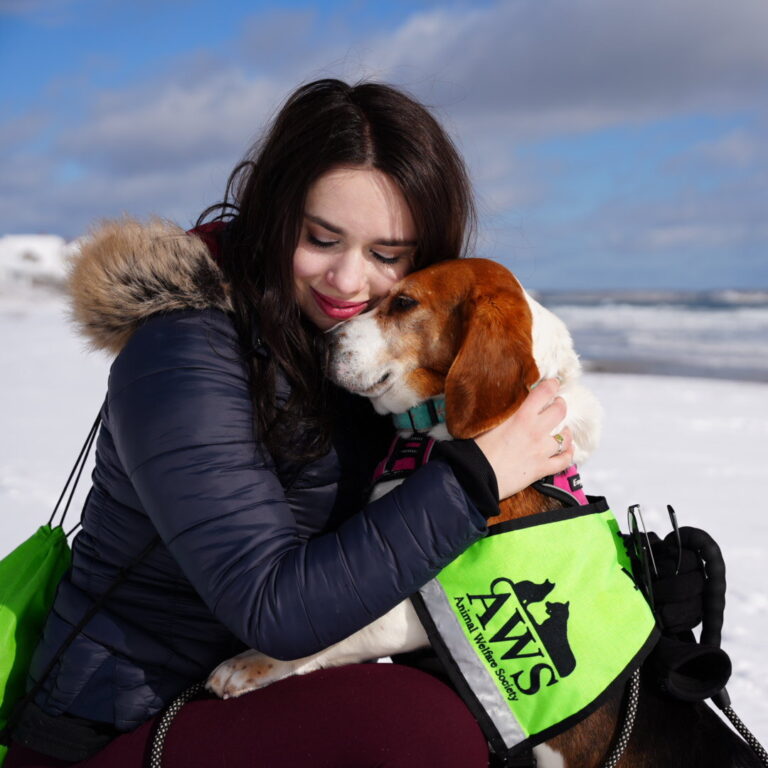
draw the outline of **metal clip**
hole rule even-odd
[[[675,574],[676,576],[679,574],[682,562],[682,545],[676,512],[672,506],[668,504],[667,509],[674,533],[678,552]]]
[[[627,513],[629,529],[634,551],[635,558],[640,565],[642,582],[640,586],[650,604],[653,606],[652,573],[658,577],[658,571],[651,546],[650,541],[639,504],[629,505]]]

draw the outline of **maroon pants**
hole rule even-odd
[[[488,766],[487,744],[476,722],[458,696],[444,684],[420,671],[393,664],[365,664],[318,671],[307,675],[288,678],[259,691],[229,700],[207,699],[190,702],[177,715],[166,738],[163,765],[167,768],[208,768],[219,765],[229,768],[297,768],[302,765],[314,768],[476,768]],[[78,768],[139,768],[145,766],[154,726],[154,719],[130,733],[120,736],[94,757],[77,764]],[[14,743],[3,768],[57,768],[74,764],[45,757]]]

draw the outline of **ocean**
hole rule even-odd
[[[597,371],[693,376],[768,382],[768,291],[667,292],[532,292],[537,299],[561,318],[568,326],[586,370]]]
[[[675,292],[668,291],[531,292],[534,297],[560,317],[569,328],[586,371],[686,376],[768,382],[768,290],[747,291]],[[0,274],[0,316],[23,316],[39,311],[64,312],[62,291],[57,286],[31,285],[24,281],[2,279]]]

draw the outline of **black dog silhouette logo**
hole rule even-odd
[[[549,579],[541,583],[523,580],[516,582],[501,576],[490,583],[488,593],[464,595],[469,607],[480,626],[473,641],[488,648],[490,653],[483,653],[493,667],[502,662],[511,663],[518,662],[517,670],[509,674],[516,690],[525,695],[534,695],[543,685],[551,686],[574,671],[577,663],[568,640],[569,603],[546,600],[557,586]],[[536,614],[547,617],[538,621]]]

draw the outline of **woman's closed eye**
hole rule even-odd
[[[374,259],[380,263],[385,265],[392,266],[401,262],[408,254],[389,255],[370,248],[369,252]],[[324,239],[308,232],[307,239],[310,244],[318,248],[329,249],[339,244],[341,240],[335,239]]]
[[[323,248],[330,248],[338,244],[340,242],[337,240],[327,240],[321,239],[309,233],[308,232],[307,237],[310,243],[318,247]]]
[[[403,257],[401,255],[391,256],[378,252],[372,249],[370,252],[373,257],[378,261],[383,264],[390,265],[394,265],[400,262]]]

